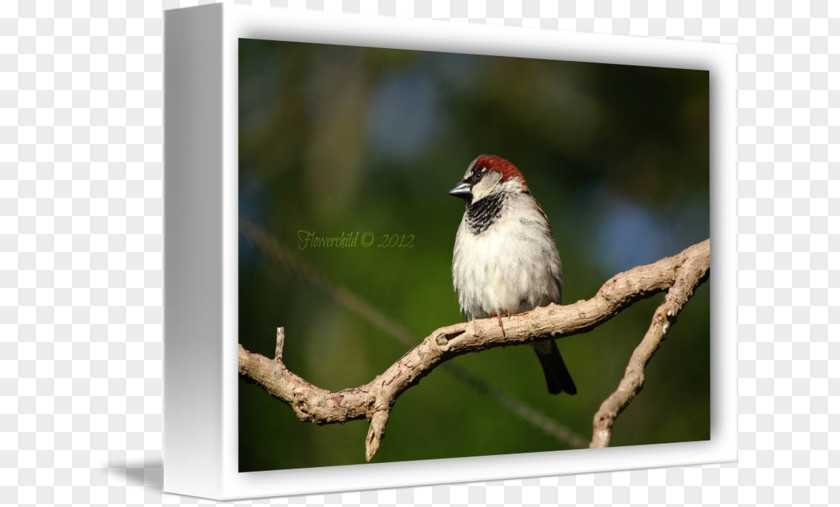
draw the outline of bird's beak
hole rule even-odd
[[[449,191],[449,195],[456,197],[462,198],[469,201],[472,197],[471,188],[471,184],[462,181],[455,186]]]

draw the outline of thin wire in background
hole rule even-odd
[[[241,233],[250,243],[258,248],[263,255],[276,261],[304,281],[324,292],[346,309],[361,317],[406,347],[412,348],[418,344],[418,340],[401,325],[395,322],[365,301],[347,289],[329,282],[319,275],[314,268],[303,261],[281,245],[275,238],[262,228],[241,217],[239,221]],[[490,384],[462,367],[449,362],[441,365],[443,369],[465,384],[512,412],[521,419],[540,431],[573,448],[588,448],[588,441],[584,438],[527,403]]]

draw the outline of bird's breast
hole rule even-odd
[[[476,234],[471,223],[469,210],[465,215],[457,234],[453,258],[453,280],[462,311],[468,319],[487,317],[492,312],[507,312],[514,314],[553,302],[559,302],[562,280],[559,256],[543,216],[536,211],[512,209],[504,211]]]

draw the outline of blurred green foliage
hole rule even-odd
[[[437,327],[462,320],[451,282],[452,246],[465,204],[446,195],[478,153],[493,153],[517,164],[549,217],[564,266],[566,303],[588,298],[613,274],[675,253],[709,236],[709,73],[701,71],[306,44],[241,39],[239,55],[239,215],[267,229],[278,241],[335,285],[345,287],[406,328],[420,340]],[[405,353],[405,347],[241,239],[239,255],[239,341],[249,350],[272,356],[276,326],[286,326],[285,361],[294,372],[322,387],[335,390],[368,382]],[[398,399],[376,462],[555,450],[565,447],[439,368]],[[528,403],[588,439],[595,410],[616,385],[662,294],[634,306],[592,332],[558,342],[579,390],[578,396],[548,395],[539,365],[529,347],[497,349],[454,359],[456,363],[500,389]],[[709,284],[699,288],[649,366],[644,390],[616,423],[613,446],[709,439],[710,428]],[[239,380],[239,468],[244,471],[362,463],[367,422],[322,426],[299,422],[290,408],[254,385]],[[299,229],[325,236],[355,231],[372,231],[378,242],[384,233],[414,235],[413,248],[297,249]]]

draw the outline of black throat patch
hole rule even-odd
[[[466,218],[467,224],[471,232],[476,235],[480,234],[501,217],[501,210],[503,206],[505,198],[505,193],[496,193],[473,202],[467,207]]]

